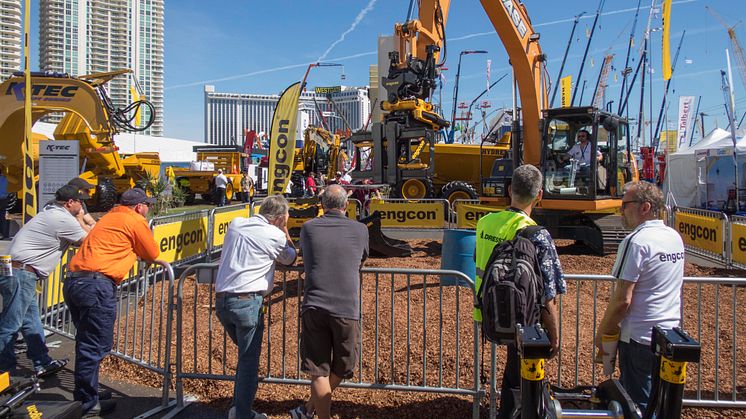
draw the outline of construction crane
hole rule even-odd
[[[731,43],[733,52],[736,58],[736,66],[745,90],[746,90],[746,57],[742,48],[736,36],[735,29],[741,22],[740,20],[732,26],[728,26],[721,16],[711,8],[709,6],[705,6],[708,12],[720,22],[720,23],[726,30]]]

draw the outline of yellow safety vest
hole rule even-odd
[[[475,253],[476,271],[476,279],[475,286],[478,291],[482,283],[482,277],[489,259],[495,246],[500,243],[507,240],[512,240],[516,235],[518,231],[526,227],[536,225],[536,222],[523,212],[517,212],[507,210],[489,214],[482,217],[478,222],[476,229],[476,249]],[[473,313],[475,321],[482,321],[481,309],[475,308]]]

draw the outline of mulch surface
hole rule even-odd
[[[470,388],[474,373],[473,359],[474,335],[470,312],[473,301],[471,289],[441,285],[438,276],[366,274],[362,286],[362,327],[363,353],[352,382]],[[737,397],[741,401],[746,387],[746,354],[735,350],[733,320],[746,317],[746,292],[743,288],[687,285],[685,289],[684,328],[702,343],[702,362],[688,367],[687,397],[695,397],[698,386],[703,398],[711,398],[716,390],[715,371],[720,399],[731,399],[733,392],[732,373],[735,365]],[[547,363],[547,378],[565,387],[602,381],[606,378],[592,361],[594,332],[609,298],[610,282],[569,281],[567,294],[562,297],[562,350],[559,356]],[[236,347],[226,336],[214,313],[211,288],[188,278],[184,284],[184,304],[182,354],[184,372],[208,373],[228,377],[235,373]],[[423,418],[471,416],[472,402],[471,397],[445,394],[340,388],[335,391],[332,412],[336,418],[400,417]],[[302,289],[302,275],[294,270],[279,275],[269,299],[260,374],[275,379],[300,380],[308,378],[298,369],[298,306]],[[256,398],[255,408],[273,417],[283,417],[309,395],[308,385],[284,385],[261,383]],[[557,241],[561,262],[566,273],[609,274],[616,255],[597,256],[570,241]],[[409,258],[369,259],[365,266],[434,269],[440,268],[441,242],[429,240],[413,240],[414,255]],[[185,379],[184,392],[219,409],[229,409],[233,391],[231,381]],[[106,357],[101,372],[106,377],[159,387],[163,384],[158,375],[114,357]],[[701,267],[686,263],[686,276],[745,276],[745,272]],[[745,411],[686,408],[683,417],[734,417],[746,415]],[[504,362],[504,348],[497,347],[496,371],[499,384]],[[150,320],[145,309],[145,318],[137,319],[156,329],[160,327],[159,319]],[[488,403],[486,397],[481,404],[482,417],[487,417]],[[488,375],[490,363],[488,355],[482,364]],[[125,339],[120,331],[114,342]],[[156,352],[162,355],[165,348],[157,346]],[[155,286],[150,292],[156,295],[161,291]],[[175,357],[175,341],[171,348]]]

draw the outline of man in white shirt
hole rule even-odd
[[[214,183],[215,181],[216,201],[216,206],[220,207],[224,206],[226,202],[226,189],[229,182],[227,178],[223,173],[223,169],[219,169],[218,174],[215,178]]]
[[[279,195],[272,195],[262,201],[259,214],[249,218],[239,217],[232,221],[227,230],[215,286],[216,292],[216,314],[227,333],[238,348],[238,358],[234,388],[234,403],[228,418],[266,418],[266,416],[253,411],[252,406],[258,385],[258,367],[264,327],[262,304],[264,296],[270,293],[273,288],[275,261],[289,266],[295,261],[297,253],[287,230],[288,211],[289,207],[285,198]]]
[[[680,325],[681,289],[683,281],[685,249],[680,234],[660,221],[660,212],[664,206],[663,195],[658,187],[648,182],[634,182],[626,185],[622,203],[622,222],[625,228],[633,230],[620,244],[612,275],[618,279],[616,287],[597,332],[596,345],[601,352],[602,335],[620,334],[618,347],[619,351],[620,381],[634,402],[638,404],[644,414],[652,386],[652,370],[656,359],[651,349],[651,331],[655,325],[669,329]]]
[[[589,140],[590,138],[590,132],[582,128],[577,135],[577,141],[573,147],[568,151],[568,155],[579,162],[580,165],[590,165],[593,146]],[[596,157],[598,161],[602,161],[602,153],[598,150],[596,150]]]

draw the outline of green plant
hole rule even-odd
[[[138,182],[138,186],[144,189],[148,195],[156,198],[156,202],[151,207],[150,216],[154,217],[164,213],[173,208],[183,206],[186,199],[186,194],[183,189],[178,186],[171,183],[167,178],[159,176],[155,176],[147,171],[145,177]]]

